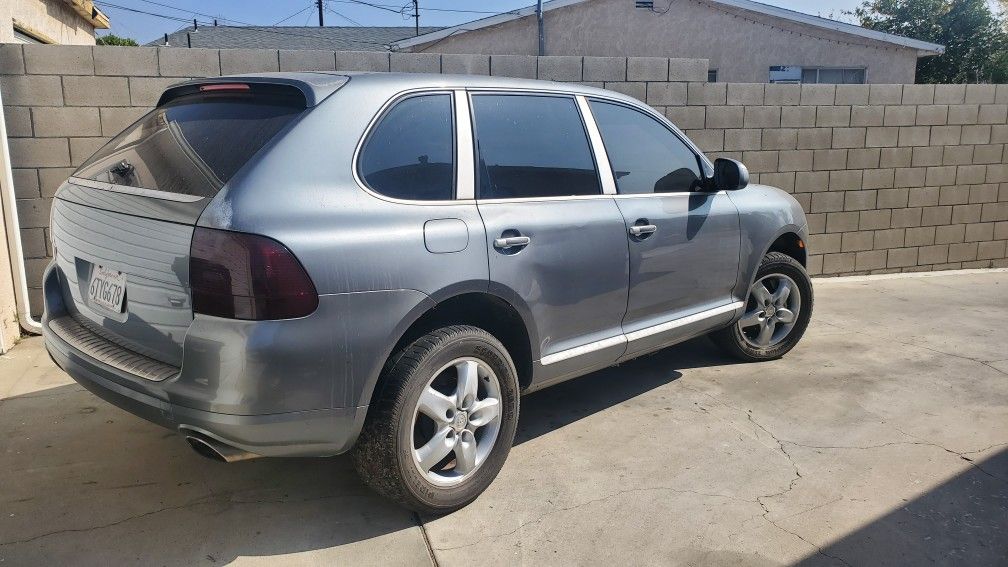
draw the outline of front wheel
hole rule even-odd
[[[770,252],[763,258],[747,296],[743,315],[737,323],[711,334],[712,340],[731,355],[746,361],[759,361],[776,359],[790,351],[800,340],[808,325],[812,313],[813,295],[811,282],[804,268],[795,259],[780,252]]]
[[[498,340],[481,328],[458,325],[439,329],[422,336],[392,356],[383,374],[381,391],[377,392],[353,455],[358,474],[374,490],[412,510],[437,514],[455,510],[474,500],[496,477],[511,447],[516,430],[519,407],[517,373],[508,352]]]

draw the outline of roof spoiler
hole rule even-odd
[[[180,97],[201,93],[250,92],[258,91],[299,96],[303,100],[305,107],[313,107],[344,85],[350,78],[343,75],[311,74],[308,81],[300,78],[277,76],[262,76],[252,75],[213,77],[190,80],[170,87],[164,91],[158,101],[157,106],[161,106]]]

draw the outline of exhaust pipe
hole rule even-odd
[[[259,458],[262,456],[226,444],[203,434],[190,430],[185,432],[185,439],[192,449],[201,456],[220,462],[229,463]]]

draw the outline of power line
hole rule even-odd
[[[314,7],[314,3],[311,3],[294,13],[272,24],[274,26],[276,26]]]
[[[333,14],[350,22],[355,25],[361,27],[365,27],[361,23],[335,10],[328,6],[326,6],[326,10]]]
[[[405,14],[410,5],[396,6],[398,5],[380,4],[372,3],[361,0],[328,0],[334,2],[363,5],[387,11],[401,14]],[[475,10],[426,7],[420,7],[420,11],[432,11],[439,12],[460,13],[481,14],[488,15],[511,14],[518,12],[514,10],[499,12]]]

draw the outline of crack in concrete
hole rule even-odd
[[[415,522],[420,531],[429,555],[431,563],[435,567],[440,567],[436,557],[435,552],[428,534],[426,528],[425,524],[419,512],[413,512],[412,515]]]

